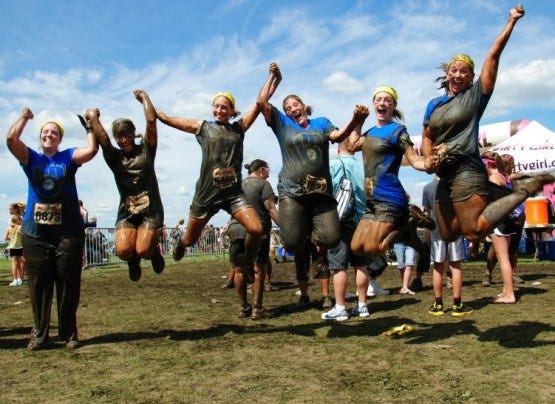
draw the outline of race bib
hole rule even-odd
[[[237,183],[237,176],[233,167],[228,167],[226,168],[216,168],[213,172],[213,184],[217,187],[221,189],[226,189],[231,187]]]
[[[314,193],[312,192],[326,193],[327,189],[327,180],[323,177],[318,177],[307,174],[303,185],[303,189],[304,193]]]
[[[373,193],[374,187],[372,178],[365,177],[364,182],[364,186],[365,192],[367,199],[373,199]]]
[[[149,207],[149,194],[145,191],[140,194],[135,196],[129,196],[126,198],[125,205],[127,212],[133,215],[140,214],[147,212]]]
[[[34,209],[34,219],[35,223],[45,225],[60,225],[62,222],[62,203],[49,204],[41,203],[36,203]]]

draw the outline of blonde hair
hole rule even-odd
[[[61,139],[64,135],[64,129],[62,125],[59,122],[50,120],[45,122],[41,125],[39,134],[42,134],[43,129],[47,124],[51,123],[55,124],[58,128],[60,136]]]
[[[15,214],[11,216],[10,223],[14,225],[18,225],[21,224],[22,220],[21,216],[17,214]]]

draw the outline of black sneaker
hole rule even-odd
[[[141,278],[142,272],[140,264],[140,259],[137,255],[136,259],[135,257],[131,258],[128,262],[128,271],[129,277],[132,281],[136,282],[137,281]]]
[[[422,280],[421,277],[415,277],[411,283],[409,287],[409,289],[414,291],[418,291],[422,290],[423,286]]]
[[[472,313],[473,311],[472,307],[466,306],[461,303],[459,306],[453,305],[451,315],[457,317],[461,317]]]
[[[185,248],[182,244],[180,240],[177,240],[175,244],[172,249],[172,256],[174,260],[174,261],[178,261],[182,259],[185,254]]]
[[[165,260],[160,251],[157,246],[152,257],[151,258],[151,264],[153,269],[156,274],[158,274],[162,273],[165,267]]]
[[[310,305],[310,299],[308,295],[305,296],[301,295],[296,305],[296,308],[300,310],[308,308]]]
[[[251,305],[246,305],[248,306],[243,307],[239,313],[238,316],[240,318],[247,318],[251,316],[253,309]]]

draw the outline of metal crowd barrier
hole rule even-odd
[[[115,228],[89,227],[85,229],[85,244],[83,262],[83,268],[92,267],[124,262],[116,255],[115,248]],[[229,238],[221,236],[221,229],[216,227],[207,227],[197,242],[192,246],[186,249],[186,256],[216,255],[228,252]],[[171,255],[172,248],[176,240],[169,236],[171,228],[167,228],[159,238],[158,242],[163,255]]]

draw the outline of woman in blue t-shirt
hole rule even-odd
[[[409,220],[409,199],[398,177],[398,173],[403,157],[417,170],[431,172],[435,167],[437,156],[423,158],[417,154],[405,126],[398,122],[403,120],[403,114],[397,109],[398,94],[392,87],[384,86],[376,89],[373,94],[373,106],[377,122],[374,126],[361,135],[359,130],[352,133],[349,140],[351,149],[355,151],[362,150],[365,176],[364,187],[366,194],[366,207],[365,212],[352,238],[351,247],[354,252],[360,255],[381,255],[388,251],[398,239],[424,254],[424,245],[416,235],[416,226],[433,227],[433,223],[414,205],[410,210],[413,220]]]
[[[22,242],[29,282],[29,290],[34,322],[28,349],[33,350],[43,349],[48,341],[50,315],[54,288],[56,284],[58,315],[58,338],[70,349],[77,347],[78,341],[76,314],[79,302],[83,250],[84,244],[84,226],[80,210],[75,180],[75,173],[80,166],[93,158],[99,149],[91,133],[87,131],[87,143],[85,147],[58,150],[64,134],[63,128],[58,122],[48,121],[40,127],[40,143],[42,152],[38,152],[27,146],[20,138],[28,121],[33,118],[33,114],[29,108],[24,108],[22,115],[10,128],[7,134],[7,142],[8,148],[21,165],[28,180],[28,199],[22,226]]]
[[[311,107],[304,104],[298,95],[288,95],[283,101],[284,114],[266,100],[259,98],[258,105],[267,123],[272,129],[280,146],[282,158],[282,168],[279,174],[278,181],[280,232],[285,249],[294,251],[296,263],[305,262],[297,267],[297,278],[301,291],[299,306],[306,306],[309,301],[307,292],[308,282],[308,250],[304,245],[309,238],[320,248],[335,247],[340,241],[340,225],[336,207],[337,203],[332,193],[332,184],[329,171],[329,142],[339,142],[346,138],[357,125],[362,123],[368,112],[363,106],[357,105],[349,122],[340,130],[326,118],[322,117],[310,119]]]

